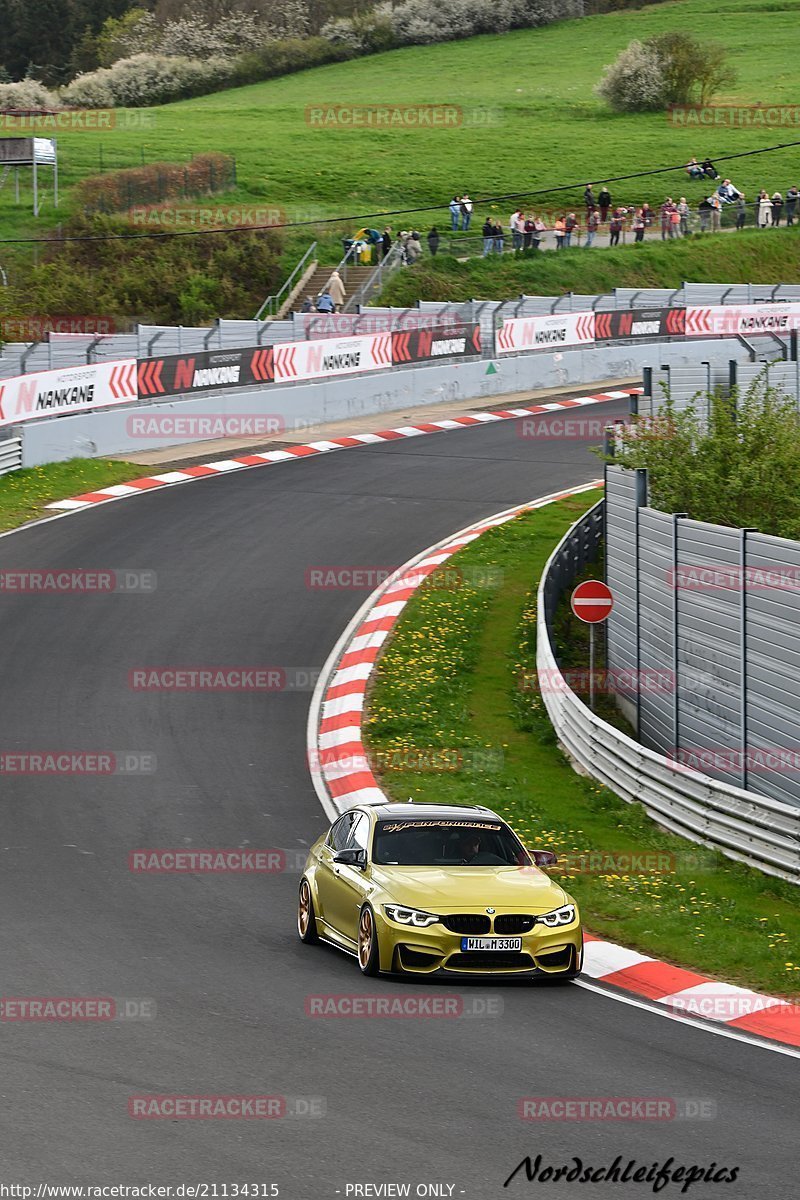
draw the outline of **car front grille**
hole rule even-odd
[[[491,925],[489,917],[478,914],[454,914],[442,917],[442,924],[450,931],[458,934],[471,935],[480,935],[489,933]]]
[[[516,952],[473,952],[471,953],[457,953],[450,955],[445,964],[446,969],[456,971],[530,970],[534,969],[534,963],[530,955]]]
[[[505,914],[494,917],[494,933],[506,935],[521,934],[528,932],[534,927],[535,919],[531,914]]]

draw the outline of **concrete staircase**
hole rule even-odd
[[[299,310],[306,296],[311,296],[313,301],[324,287],[336,267],[328,266],[318,266],[294,301],[293,308]],[[373,273],[377,264],[352,266],[348,264],[343,279],[346,292],[343,308],[349,299]]]

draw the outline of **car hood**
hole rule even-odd
[[[449,867],[372,866],[372,879],[375,886],[388,893],[392,900],[412,907],[446,913],[464,912],[487,907],[504,908],[519,912],[544,913],[565,903],[566,892],[542,871],[534,867],[499,866]]]

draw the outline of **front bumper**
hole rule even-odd
[[[376,923],[380,948],[381,968],[386,971],[417,975],[462,976],[548,976],[571,975],[580,970],[582,963],[583,940],[580,920],[555,930],[536,924],[531,931],[520,935],[522,947],[520,952],[461,952],[461,934],[450,932],[440,924],[421,929],[402,926],[386,920],[381,914]]]

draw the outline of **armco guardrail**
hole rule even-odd
[[[0,440],[0,476],[7,474],[22,467],[22,442],[21,438],[11,438],[4,440]]]
[[[727,856],[794,883],[800,883],[800,807],[782,803],[719,782],[678,765],[645,748],[592,713],[569,688],[558,667],[551,643],[551,620],[561,595],[577,574],[601,536],[602,501],[568,531],[547,562],[538,588],[537,663],[544,703],[560,743],[578,766],[626,801],[640,803],[660,826],[691,840],[718,850]]]

